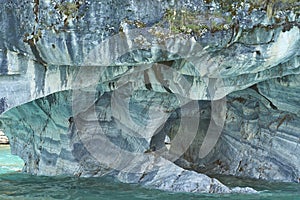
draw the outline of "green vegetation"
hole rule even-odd
[[[62,2],[64,3],[55,6],[55,9],[69,17],[70,16],[71,16],[75,15],[78,11],[79,10],[80,4],[79,2]]]
[[[269,18],[273,17],[276,12],[279,11],[290,10],[294,10],[298,8],[299,10],[299,1],[297,0],[254,0],[249,2],[251,7],[250,6],[250,11],[251,11],[256,8],[258,8],[266,10],[267,14],[267,15]]]
[[[67,26],[68,24],[68,20],[72,19],[71,18],[75,19],[73,18],[79,19],[81,17],[79,13],[79,9],[83,2],[79,0],[75,0],[74,2],[63,2],[59,4],[56,4],[54,8],[62,15],[64,15],[67,17],[64,17],[64,25]]]
[[[202,11],[202,14],[198,11],[193,11],[185,9],[179,10],[174,9],[170,9],[166,10],[163,20],[157,25],[163,24],[166,22],[168,23],[171,33],[178,33],[202,35],[204,33],[208,31],[213,32],[224,30],[226,30],[233,27],[233,23],[232,18],[236,15],[239,10],[244,10],[247,6],[249,15],[254,9],[261,10],[265,10],[267,14],[268,18],[274,17],[277,11],[293,10],[294,11],[299,12],[300,5],[299,0],[246,0],[242,1],[226,0],[204,0],[204,4],[210,5],[214,2],[219,7],[215,10],[210,10]]]
[[[173,33],[180,33],[201,35],[207,31],[215,32],[217,31],[229,29],[232,25],[232,20],[231,16],[225,15],[218,12],[207,14],[209,13],[203,14],[197,11],[182,10],[168,9],[170,10],[166,10],[163,21],[167,21],[169,25],[170,31]]]
[[[266,10],[267,14],[269,18],[273,16],[276,11],[293,10],[299,10],[299,0],[245,0],[241,1],[227,0],[205,0],[203,1],[207,4],[211,4],[213,1],[219,4],[221,9],[225,12],[228,12],[232,14],[232,15],[236,15],[238,8],[242,7],[247,4],[250,6],[248,10],[249,14],[250,13],[255,9],[262,10]]]
[[[31,44],[35,44],[41,37],[42,39],[42,31],[39,29],[35,34],[34,32],[30,34],[29,33],[25,33],[23,41],[26,43]]]

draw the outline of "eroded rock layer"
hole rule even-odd
[[[214,174],[227,174],[261,179],[299,182],[300,175],[299,144],[299,105],[298,100],[300,46],[299,1],[247,1],[243,2],[205,1],[98,1],[70,1],[47,0],[30,2],[4,1],[0,16],[0,25],[6,28],[0,29],[0,103],[1,127],[9,137],[13,153],[18,155],[25,161],[24,172],[39,175],[56,175],[99,176],[110,174],[124,182],[135,183],[171,191],[208,192],[251,192],[251,189],[231,189],[201,173]]]

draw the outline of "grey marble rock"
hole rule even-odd
[[[24,172],[37,175],[58,175],[62,174],[87,177],[111,174],[123,182],[134,183],[165,190],[191,192],[254,192],[248,188],[228,188],[218,181],[203,174],[223,174],[269,180],[300,182],[299,137],[299,105],[298,101],[300,29],[299,2],[293,1],[275,2],[263,1],[248,1],[235,3],[228,7],[221,1],[180,0],[176,1],[144,0],[104,1],[100,0],[72,1],[44,0],[32,2],[28,1],[4,0],[0,9],[0,39],[0,128],[8,136],[13,153],[20,156],[25,161]],[[164,144],[167,137],[170,141]]]
[[[96,105],[96,110],[101,110],[92,118],[91,112],[84,112],[79,114],[81,120],[76,122],[78,119],[73,118],[70,112],[72,91],[66,91],[64,92],[56,93],[12,109],[4,114],[1,120],[6,131],[10,132],[16,132],[19,134],[10,134],[12,152],[18,155],[24,160],[25,164],[23,171],[31,174],[52,176],[60,174],[87,177],[94,177],[106,175],[110,175],[125,183],[137,183],[147,187],[176,192],[225,193],[230,193],[234,192],[243,193],[256,193],[256,191],[250,188],[228,188],[216,179],[207,176],[193,171],[186,170],[182,168],[165,158],[164,152],[155,151],[146,153],[145,151],[151,144],[144,138],[139,138],[133,137],[136,133],[131,130],[126,129],[126,125],[119,124],[118,119],[108,118],[102,118],[102,112],[109,114],[110,107],[104,107],[105,111],[101,106],[107,106],[107,101],[111,101],[111,95],[107,94],[100,96]],[[82,125],[82,119],[89,121]],[[84,128],[85,133],[82,133]]]
[[[290,109],[287,106],[282,110],[274,104],[265,96],[256,89],[265,86],[269,81],[262,83],[255,87],[233,93],[227,96],[227,107],[226,120],[224,128],[218,142],[212,151],[203,159],[199,159],[199,144],[201,145],[207,129],[207,125],[203,125],[203,130],[198,132],[197,138],[181,158],[177,162],[178,165],[188,169],[193,169],[199,172],[209,174],[222,174],[276,181],[293,182],[299,182],[300,173],[298,156],[300,152],[299,145],[299,116],[292,112],[284,111]],[[279,94],[286,95],[286,93],[280,91],[275,98],[286,99],[286,102],[290,99]],[[203,116],[202,124],[206,122],[211,116]],[[278,86],[272,83],[273,88]],[[283,91],[289,91],[286,87]],[[292,92],[289,96],[294,96]],[[207,105],[208,109],[211,105]],[[293,104],[288,105],[293,106]]]

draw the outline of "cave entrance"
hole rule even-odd
[[[11,154],[11,151],[8,139],[7,138],[4,133],[0,130],[0,175],[3,174],[9,173],[20,172],[22,169],[24,165],[24,164],[23,160],[19,157]]]

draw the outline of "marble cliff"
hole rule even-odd
[[[300,75],[300,22],[298,1],[257,0],[253,1],[209,0],[143,0],[107,0],[85,1],[37,0],[31,1],[5,0],[1,2],[0,26],[0,128],[9,138],[12,152],[24,160],[24,172],[37,175],[71,175],[85,177],[111,175],[125,183],[139,183],[148,187],[174,191],[203,192],[252,192],[250,188],[228,188],[217,180],[206,176],[212,174],[221,174],[284,182],[300,182]]]

